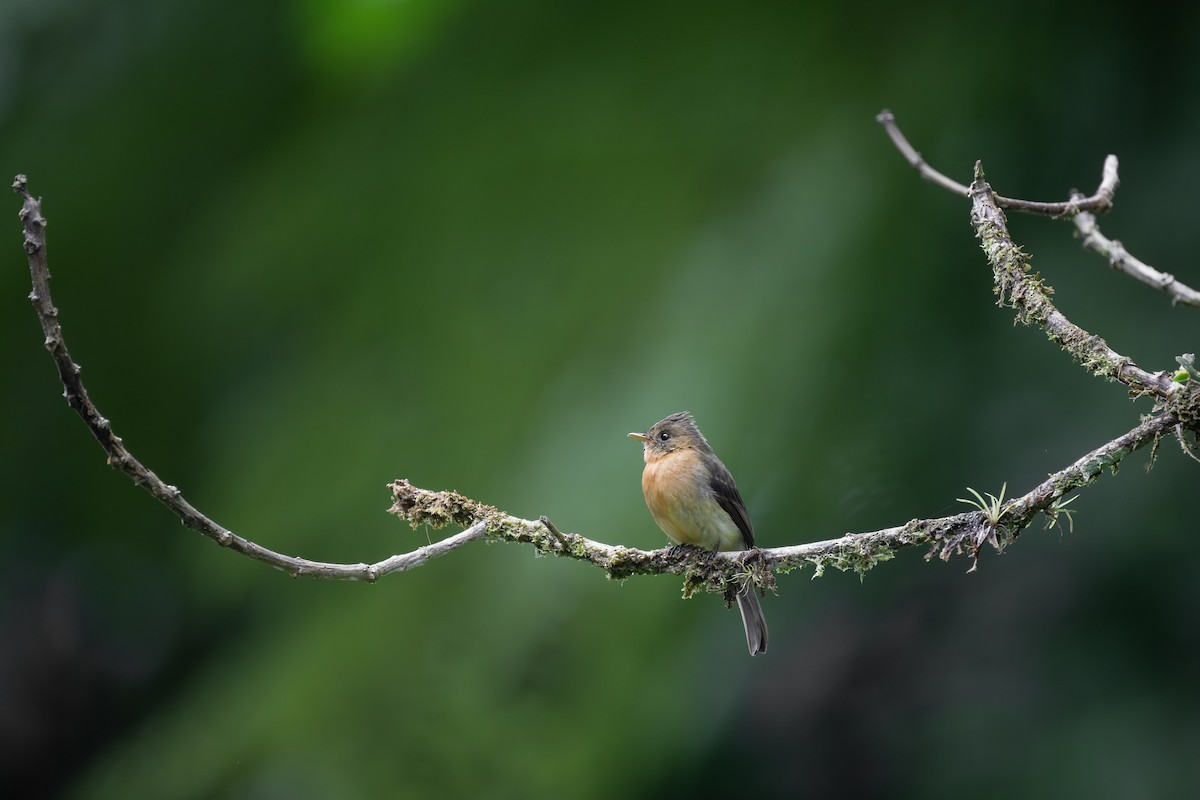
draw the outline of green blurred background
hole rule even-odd
[[[218,522],[277,551],[351,563],[409,550],[444,532],[414,531],[385,513],[390,479],[448,489],[615,544],[662,546],[639,492],[640,451],[624,434],[686,407],[738,478],[764,546],[800,543],[957,511],[966,489],[1019,492],[1133,425],[1151,408],[1076,368],[1044,338],[996,307],[963,201],[918,180],[872,119],[886,105],[930,161],[961,181],[980,157],[999,192],[1044,200],[1096,187],[1104,154],[1120,155],[1123,183],[1104,228],[1140,256],[1196,286],[1192,188],[1200,178],[1200,63],[1191,55],[1200,12],[1023,2],[824,8],[795,3],[305,0],[301,2],[10,0],[0,5],[0,174],[25,173],[45,202],[56,302],[91,395],[136,455]],[[1032,528],[1004,556],[945,564],[908,551],[867,575],[792,573],[764,603],[773,639],[768,656],[748,658],[737,616],[712,595],[681,602],[676,577],[607,582],[598,570],[515,546],[478,544],[376,585],[291,580],[197,536],[115,471],[66,404],[31,309],[15,197],[9,197],[0,273],[4,499],[0,509],[0,772],[9,797],[156,798],[831,796],[836,797],[1173,797],[1195,790],[1200,742],[1195,521],[1188,507],[1200,470],[1166,442],[1150,475],[1142,452],[1078,501],[1074,534]],[[1059,222],[1014,216],[1011,226],[1069,316],[1151,370],[1195,349],[1196,312],[1111,271]]]

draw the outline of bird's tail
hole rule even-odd
[[[768,644],[768,631],[761,607],[756,586],[750,585],[738,593],[737,598],[739,608],[745,630],[748,648],[751,656],[766,652]]]

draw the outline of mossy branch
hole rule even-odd
[[[1131,359],[1116,352],[1100,337],[1089,333],[1066,318],[1050,300],[1053,291],[1039,274],[1030,271],[1026,254],[1014,243],[1008,231],[1006,218],[984,176],[981,162],[975,164],[975,179],[970,188],[972,226],[993,271],[997,304],[1014,309],[1020,322],[1041,327],[1049,338],[1069,353],[1076,362],[1095,375],[1126,384],[1137,394],[1152,394],[1168,398],[1182,386],[1172,380],[1170,371],[1151,373],[1137,366]]]
[[[863,574],[877,564],[892,559],[896,551],[908,547],[927,547],[925,558],[949,559],[954,554],[968,554],[977,561],[981,544],[989,540],[997,551],[1003,551],[1041,512],[1052,518],[1062,507],[1061,498],[1096,481],[1107,470],[1115,473],[1124,458],[1172,431],[1179,421],[1173,414],[1164,413],[1145,420],[1126,433],[1088,453],[1025,493],[1005,503],[1003,514],[993,521],[984,510],[928,519],[915,519],[899,526],[803,544],[761,549],[747,553],[707,553],[686,548],[670,548],[648,551],[602,543],[577,534],[560,532],[544,518],[538,521],[516,517],[452,491],[429,491],[402,479],[389,484],[395,502],[388,511],[406,520],[415,528],[428,525],[437,529],[450,524],[463,526],[483,523],[490,539],[531,545],[538,553],[587,561],[603,569],[610,578],[623,579],[636,575],[681,574],[687,576],[686,595],[698,589],[727,593],[733,583],[748,576],[760,586],[770,585],[769,572],[787,573],[799,567],[812,566],[819,577],[828,567]]]

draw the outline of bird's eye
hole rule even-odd
[[[668,431],[662,431],[659,435],[659,439],[664,442],[669,440],[671,435]]]

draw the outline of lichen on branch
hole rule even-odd
[[[993,272],[994,286],[999,305],[1014,309],[1021,324],[1039,326],[1053,342],[1058,344],[1078,363],[1094,375],[1126,384],[1134,394],[1152,394],[1167,398],[1180,388],[1166,372],[1150,373],[1140,368],[1129,358],[1113,350],[1103,338],[1089,333],[1066,318],[1050,300],[1053,290],[1039,274],[1030,271],[1027,256],[1010,236],[1004,212],[997,203],[995,194],[985,180],[981,162],[976,162],[975,179],[970,188],[972,226]]]

